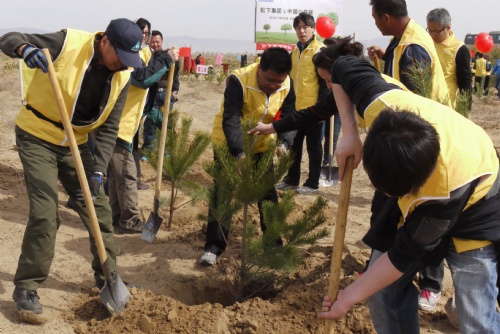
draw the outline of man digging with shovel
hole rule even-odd
[[[23,58],[28,67],[37,69],[27,92],[27,104],[22,107],[16,120],[16,142],[23,167],[29,201],[30,213],[23,240],[21,253],[14,279],[15,289],[13,295],[22,320],[41,323],[47,320],[41,316],[43,310],[36,290],[48,276],[54,253],[56,233],[61,222],[58,213],[58,178],[75,204],[75,208],[87,229],[91,232],[91,224],[78,178],[75,164],[70,150],[68,136],[64,129],[57,101],[65,105],[74,135],[79,151],[88,181],[102,240],[98,245],[90,233],[91,252],[93,256],[92,266],[96,287],[105,285],[104,270],[109,271],[116,279],[116,258],[110,207],[102,187],[108,163],[117,138],[118,126],[129,87],[130,72],[127,68],[142,66],[138,53],[142,34],[140,28],[133,22],[127,19],[117,19],[110,22],[105,32],[91,33],[69,29],[47,34],[24,34],[13,32],[5,34],[0,41],[0,49],[9,57]],[[54,63],[54,67],[61,90],[61,99],[55,99],[47,75],[48,61],[41,48],[47,48]],[[97,129],[95,155],[91,154],[87,144],[88,133]],[[105,266],[101,264],[98,252],[103,243],[106,256]]]

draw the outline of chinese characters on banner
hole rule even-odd
[[[197,65],[196,68],[196,73],[203,74],[205,75],[208,74],[208,66],[204,65]]]
[[[282,47],[290,51],[294,48],[298,40],[293,25],[293,19],[302,12],[308,13],[316,19],[321,16],[329,16],[334,22],[336,27],[335,34],[340,36],[342,32],[343,0],[312,0],[308,1],[298,0],[256,0],[255,38],[256,50],[265,50],[274,46]]]

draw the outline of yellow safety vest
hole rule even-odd
[[[95,37],[101,33],[92,34],[87,32],[68,29],[63,47],[58,57],[54,61],[54,67],[61,90],[64,103],[71,121],[73,116],[84,75],[94,55],[94,45]],[[27,103],[47,118],[57,123],[61,123],[60,113],[47,75],[40,70],[36,70],[26,94]],[[23,105],[15,121],[17,126],[36,137],[56,145],[69,146],[64,130],[48,121],[38,117]],[[87,134],[103,124],[112,110],[120,94],[129,81],[130,71],[118,71],[113,74],[111,80],[111,91],[105,108],[101,111],[99,116],[93,123],[83,126],[72,125],[76,140],[78,145],[86,143],[88,138]]]
[[[367,107],[364,113],[364,124],[367,131],[380,112],[388,108],[395,111],[406,110],[417,114],[432,124],[438,132],[440,143],[440,152],[435,170],[416,195],[407,195],[398,199],[399,207],[405,220],[414,211],[417,206],[428,200],[448,199],[452,191],[478,178],[482,178],[464,209],[477,202],[487,194],[497,177],[499,166],[498,158],[492,141],[483,129],[471,121],[460,115],[450,108],[439,103],[412,93],[399,90],[391,90],[381,95]],[[461,252],[486,246],[492,242],[488,241],[466,240],[453,238],[457,252]]]
[[[129,90],[120,121],[118,136],[119,138],[128,143],[132,143],[134,136],[138,129],[141,118],[147,98],[148,89],[145,89],[130,85]],[[147,65],[152,55],[151,51],[149,47],[146,47],[140,50],[139,54],[144,63]]]
[[[309,45],[300,53],[298,46],[293,50],[291,55],[292,59],[292,68],[290,75],[293,81],[294,89],[296,96],[296,105],[295,103],[296,110],[302,110],[317,103],[319,90],[318,76],[314,65],[311,58],[325,45],[317,41],[315,35]]]
[[[399,62],[406,48],[411,44],[417,44],[424,48],[429,54],[431,58],[431,66],[432,86],[431,99],[438,101],[448,101],[450,107],[448,89],[441,65],[435,49],[434,42],[427,32],[420,26],[411,19],[410,20],[407,25],[399,43],[394,51],[394,58],[392,64],[393,67],[392,72],[395,79],[401,82],[400,74]]]
[[[486,75],[486,59],[482,58],[478,58],[476,61],[475,70],[475,75],[478,77],[482,77]]]
[[[456,56],[459,49],[464,43],[456,38],[451,31],[449,37],[441,43],[436,45],[436,50],[445,78],[448,89],[449,97],[453,108],[457,107],[456,106],[456,99],[458,87],[456,73]]]
[[[231,73],[239,80],[243,88],[243,97],[242,118],[249,119],[266,124],[272,123],[274,118],[280,109],[291,88],[289,76],[278,90],[268,97],[260,88],[257,80],[258,64],[254,63]],[[226,139],[223,131],[222,124],[224,108],[224,99],[223,99],[219,111],[215,117],[212,132],[212,141],[215,143],[225,143]],[[267,149],[265,142],[268,136],[258,135],[257,140],[254,146],[254,152],[258,153],[263,152]],[[271,135],[275,139],[275,135]]]

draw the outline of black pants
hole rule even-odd
[[[215,219],[213,218],[212,209],[213,205],[216,205],[218,198],[218,189],[217,184],[214,179],[214,190],[209,207],[206,239],[206,243],[204,248],[206,252],[210,252],[219,255],[223,253],[227,245],[226,240],[228,240],[229,231],[229,227],[231,223],[231,216],[225,218],[223,223],[221,224]],[[270,201],[274,203],[278,203],[278,196],[275,188],[273,187],[262,199],[258,201],[258,205],[260,217],[260,223],[262,231],[265,232],[266,228],[263,219],[262,205],[264,201]],[[257,153],[255,156],[256,162],[259,162],[263,155],[262,153]],[[214,151],[214,160],[217,165],[220,161]],[[273,165],[271,165],[269,171],[271,174],[273,171]]]
[[[444,276],[444,259],[440,264],[436,266],[430,265],[426,265],[420,272],[419,286],[420,290],[424,290],[432,292],[437,293],[441,292],[442,288],[442,283]]]
[[[309,158],[309,173],[308,178],[303,185],[315,189],[319,189],[319,181],[321,170],[322,149],[321,136],[323,123],[322,122],[309,126],[304,130],[298,130],[291,149],[294,155],[294,159],[292,165],[288,171],[287,175],[283,181],[289,185],[298,186],[300,182],[300,171],[302,156],[304,137],[306,140],[307,150]]]

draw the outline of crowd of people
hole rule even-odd
[[[458,326],[462,333],[500,333],[500,315],[497,311],[500,249],[500,193],[499,158],[493,143],[484,130],[455,111],[459,93],[471,97],[472,89],[482,89],[488,74],[495,75],[494,87],[500,89],[500,59],[493,65],[479,52],[472,68],[469,50],[452,34],[450,13],[442,7],[428,12],[425,29],[408,16],[405,0],[370,0],[372,16],[382,35],[393,37],[388,47],[371,46],[366,49],[370,58],[384,60],[382,72],[364,57],[364,46],[348,37],[325,40],[325,45],[316,38],[314,17],[302,12],[292,21],[299,42],[291,53],[275,46],[263,52],[258,61],[234,71],[228,76],[220,108],[213,122],[212,143],[226,145],[234,160],[244,159],[242,120],[260,120],[248,134],[257,136],[253,148],[257,162],[267,148],[266,139],[277,132],[280,152],[292,151],[294,159],[287,175],[258,202],[262,232],[267,231],[260,207],[264,201],[278,202],[277,190],[292,189],[303,195],[318,194],[322,161],[326,163],[322,147],[324,124],[335,124],[335,155],[341,181],[347,157],[353,156],[355,168],[361,163],[375,189],[372,201],[370,227],[363,240],[373,251],[363,276],[334,296],[324,297],[320,318],[339,319],[356,303],[367,300],[375,330],[380,333],[420,333],[418,309],[433,310],[440,300],[445,260],[451,269]],[[28,67],[35,69],[27,99],[16,119],[16,142],[24,171],[30,211],[14,281],[13,297],[18,310],[41,314],[43,310],[36,290],[47,279],[54,254],[56,233],[59,226],[57,181],[60,181],[89,232],[95,285],[100,288],[105,282],[76,170],[57,106],[52,98],[47,71],[48,62],[41,50],[47,48],[53,61],[88,180],[111,272],[117,271],[113,232],[141,233],[144,225],[139,217],[138,190],[147,188],[141,181],[140,161],[147,160],[145,152],[154,149],[156,128],[161,128],[164,107],[172,108],[178,97],[179,81],[176,73],[170,101],[165,102],[166,77],[180,56],[174,48],[163,50],[163,33],[152,29],[148,19],[112,19],[105,31],[90,33],[69,29],[42,35],[9,32],[0,39],[0,48],[9,57],[23,58]],[[217,184],[210,200],[205,248],[198,263],[213,266],[226,248],[231,217],[225,222],[218,221],[211,213],[217,202]],[[409,74],[416,64],[430,67],[432,88],[428,97],[423,95]],[[300,186],[300,170],[304,138],[309,156],[308,179]],[[363,144],[358,126],[368,132]],[[141,123],[143,144],[139,150]],[[219,158],[214,150],[214,162],[219,164]],[[419,276],[418,287],[412,282]]]

